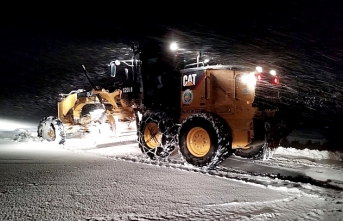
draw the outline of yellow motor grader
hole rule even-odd
[[[224,159],[232,154],[247,158],[260,157],[271,149],[279,146],[281,140],[289,134],[297,123],[297,110],[290,107],[288,103],[283,103],[283,87],[280,83],[280,79],[275,70],[264,71],[261,67],[253,67],[238,65],[219,65],[211,63],[199,52],[194,60],[185,57],[184,50],[169,50],[166,44],[161,43],[161,47],[153,47],[146,45],[136,48],[131,62],[134,66],[134,75],[137,82],[137,91],[141,93],[142,105],[137,105],[142,116],[137,126],[138,145],[142,152],[151,159],[164,159],[177,149],[185,161],[197,167],[213,168],[220,164]],[[127,64],[118,60],[111,64],[111,75],[116,76],[117,67]]]
[[[125,70],[125,74],[132,76],[128,86],[111,92],[104,90],[99,90],[92,84],[93,90],[89,92],[83,91],[62,95],[58,105],[58,117],[50,117],[43,119],[38,128],[38,135],[64,144],[66,131],[61,128],[63,124],[67,125],[84,124],[87,129],[89,125],[88,118],[84,119],[81,111],[85,105],[93,102],[102,104],[105,111],[96,119],[101,123],[107,123],[114,131],[116,119],[136,120],[138,148],[150,159],[165,159],[177,149],[185,161],[197,167],[213,168],[220,164],[223,160],[232,154],[248,158],[261,156],[268,149],[278,147],[280,141],[290,133],[297,122],[297,112],[282,103],[281,86],[279,77],[274,70],[266,71],[259,67],[254,67],[238,65],[218,65],[212,62],[208,62],[199,52],[195,58],[186,58],[182,50],[169,51],[163,42],[157,46],[143,45],[132,47],[133,54],[130,60],[115,60],[110,63],[110,73],[113,78]],[[123,94],[128,95],[123,100]]]

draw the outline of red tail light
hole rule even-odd
[[[273,77],[272,79],[272,83],[275,84],[279,84],[279,78],[277,77]]]
[[[261,80],[262,79],[262,75],[260,74],[259,74],[256,76],[257,80]]]

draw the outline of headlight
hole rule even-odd
[[[170,45],[170,50],[173,51],[177,51],[178,49],[179,48],[177,43],[176,42],[172,42]]]
[[[243,74],[241,77],[241,79],[242,83],[247,84],[247,86],[251,87],[255,87],[256,83],[256,77],[254,72],[253,72],[249,74]]]

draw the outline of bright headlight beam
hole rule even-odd
[[[174,51],[178,50],[178,44],[176,42],[172,42],[170,45],[170,50]]]
[[[250,87],[254,87],[256,84],[256,78],[254,73],[249,73],[251,74],[244,74],[241,78],[242,82],[246,84]]]
[[[273,76],[276,76],[276,71],[274,70],[270,70],[270,74]]]
[[[259,74],[260,73],[262,72],[262,67],[258,66],[257,65],[256,70]]]

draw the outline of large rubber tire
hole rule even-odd
[[[161,111],[152,112],[148,111],[143,115],[139,125],[139,130],[137,130],[138,136],[138,140],[139,146],[142,152],[151,159],[162,159],[168,157],[175,149],[177,145],[177,136],[178,126],[174,122],[172,118],[168,116],[165,112]]]
[[[224,122],[218,117],[212,114],[206,113],[200,113],[198,114],[193,114],[184,120],[179,131],[179,149],[182,157],[189,163],[195,166],[209,169],[213,169],[221,163],[226,157],[232,153],[231,146],[232,139],[230,130],[226,123]]]
[[[261,159],[262,157],[264,148],[266,144],[260,144],[262,145],[258,145],[247,148],[248,149],[239,148],[235,150],[234,154],[241,157],[248,158],[257,159]]]
[[[240,148],[235,150],[235,155],[246,158],[259,159],[265,158],[266,151],[269,151],[278,147],[282,139],[289,134],[294,123],[292,122],[287,126],[283,121],[284,117],[282,116],[280,112],[277,112],[273,118],[271,117],[265,118],[262,124],[264,126],[259,128],[264,136],[265,142],[263,144],[245,149]]]
[[[62,121],[56,117],[52,116],[47,116],[49,117],[44,117],[39,123],[37,132],[39,137],[43,138],[45,140],[56,143],[60,144],[64,144],[66,139],[66,135],[64,127]]]

